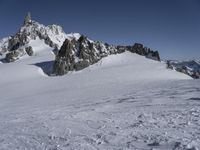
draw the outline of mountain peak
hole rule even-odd
[[[31,14],[32,13],[28,12],[24,20],[24,25],[26,25],[32,22],[31,15]]]
[[[24,20],[24,24],[17,33],[10,38],[5,41],[0,42],[0,52],[5,54],[5,61],[10,62],[14,61],[20,58],[25,55],[29,55],[30,52],[32,57],[35,51],[34,45],[30,44],[34,41],[42,41],[44,45],[48,46],[54,50],[55,54],[57,54],[55,62],[55,74],[62,75],[68,72],[68,71],[79,70],[97,62],[102,58],[112,54],[123,53],[121,52],[129,51],[133,53],[136,53],[143,56],[160,61],[159,53],[145,47],[141,44],[136,44],[132,46],[118,46],[110,45],[106,43],[95,41],[90,40],[87,36],[82,35],[78,33],[74,33],[66,34],[63,30],[61,26],[55,24],[46,26],[35,21],[31,19],[31,13],[29,12],[26,16]],[[62,63],[66,64],[65,68],[68,69],[62,70],[63,66]]]

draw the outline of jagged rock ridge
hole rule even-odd
[[[144,48],[142,44],[137,43],[132,46],[115,46],[104,43],[97,41],[93,41],[89,40],[86,36],[82,35],[78,40],[74,39],[70,41],[70,40],[66,39],[58,53],[55,60],[53,70],[53,74],[58,75],[63,75],[71,71],[75,70],[75,71],[83,69],[97,62],[102,58],[112,54],[124,53],[122,52],[128,51],[139,54],[140,55],[145,56],[148,58],[160,61],[160,57],[158,51],[154,51],[150,49],[145,47]]]

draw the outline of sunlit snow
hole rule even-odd
[[[54,77],[50,77],[46,75],[52,64],[55,57],[51,48],[45,45],[43,41],[37,39],[31,43],[32,47],[36,50],[34,56],[21,59],[13,63],[0,63],[0,149],[6,150],[17,149],[21,150],[26,149],[32,150],[53,149],[72,149],[76,150],[81,149],[91,150],[100,149],[131,149],[183,149],[200,148],[200,123],[199,119],[200,115],[200,81],[191,79],[190,77],[172,70],[166,69],[166,63],[151,60],[139,55],[128,52],[123,53],[106,57],[97,63],[81,71],[75,72],[71,72],[64,76]]]

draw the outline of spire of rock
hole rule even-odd
[[[25,16],[24,25],[25,25],[29,23],[31,23],[31,13],[29,11],[26,17]]]

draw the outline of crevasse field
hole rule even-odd
[[[53,61],[55,57],[51,49],[39,40],[30,42],[36,52],[34,57],[27,56],[13,63],[0,63],[0,150],[69,150],[132,150],[138,149],[147,150],[153,149],[168,150],[191,150],[200,149],[200,80],[194,80],[183,74],[167,69],[165,63],[154,61],[130,52],[126,52],[122,54],[112,55],[102,59],[101,61],[81,71],[75,72],[71,72],[67,75],[55,77],[49,77],[47,74],[51,69]]]

